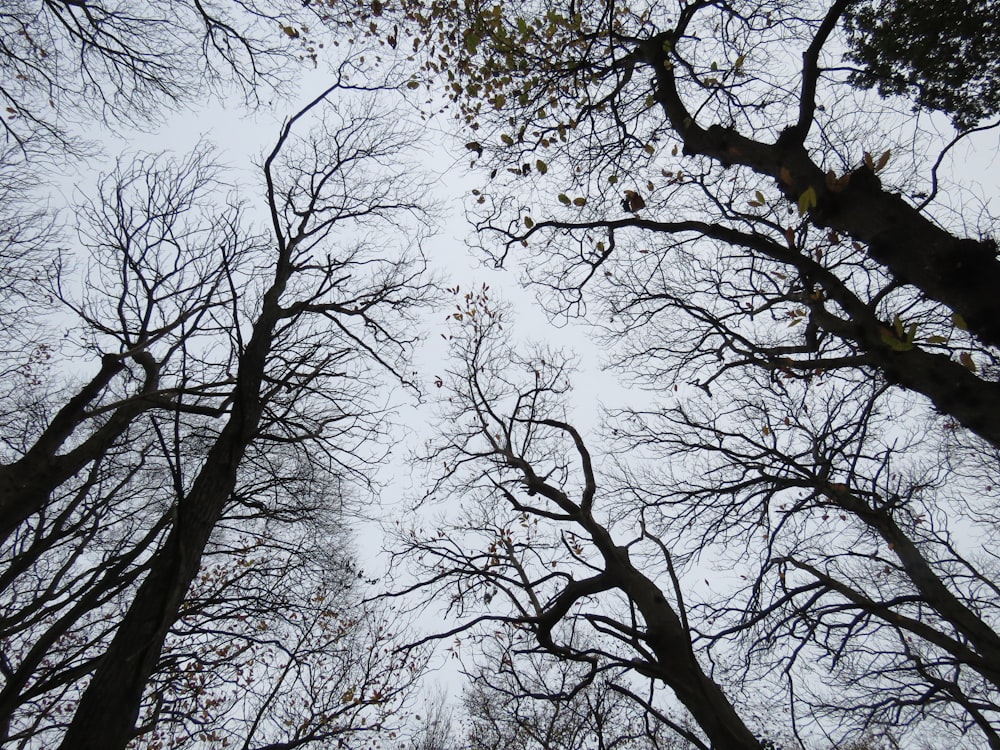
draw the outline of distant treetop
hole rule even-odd
[[[877,89],[882,96],[900,94],[914,97],[918,107],[946,112],[960,131],[970,128],[1000,111],[1000,7],[995,0],[865,0],[849,13],[847,26],[852,60],[863,67],[851,79],[856,85]]]

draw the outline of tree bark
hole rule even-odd
[[[231,414],[188,493],[178,501],[174,525],[159,552],[151,560],[149,573],[143,581],[107,650],[102,656],[60,746],[60,750],[123,750],[132,738],[144,690],[159,661],[165,639],[198,572],[206,545],[236,484],[237,471],[249,444],[255,438],[263,409],[261,386],[275,326],[282,315],[279,300],[292,270],[288,262],[279,260],[275,282],[264,297],[262,310],[239,364]]]
[[[968,329],[984,344],[1000,347],[1000,296],[994,292],[1000,287],[1000,261],[991,242],[952,236],[896,194],[884,190],[878,177],[864,165],[850,174],[846,185],[832,183],[825,172],[812,161],[804,145],[803,122],[791,127],[772,145],[745,137],[732,128],[714,125],[706,129],[698,125],[687,110],[677,90],[668,50],[674,34],[665,32],[644,43],[637,51],[637,58],[650,65],[656,78],[655,97],[684,145],[684,154],[707,156],[724,165],[743,165],[762,175],[771,177],[789,200],[796,202],[807,189],[815,190],[816,204],[809,212],[810,221],[817,227],[828,228],[868,245],[868,254],[900,281],[912,285],[961,316]]]

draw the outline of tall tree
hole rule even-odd
[[[400,141],[375,128],[371,113],[346,118],[338,129],[325,122],[329,136],[292,141],[292,127],[321,105],[340,87],[336,84],[288,121],[262,166],[274,245],[273,276],[264,287],[259,309],[238,351],[231,402],[224,426],[207,450],[203,466],[177,501],[171,530],[149,564],[149,571],[84,691],[61,747],[123,748],[130,739],[145,686],[157,664],[166,636],[199,569],[203,552],[237,484],[238,474],[249,446],[256,440],[290,440],[278,430],[307,438],[324,434],[323,422],[299,425],[286,417],[274,425],[276,434],[262,433],[269,412],[298,405],[281,391],[324,392],[334,411],[329,420],[357,418],[335,401],[331,378],[340,379],[371,353],[375,362],[390,365],[382,351],[406,346],[407,340],[382,317],[382,312],[400,314],[420,299],[420,267],[407,259],[387,259],[382,247],[375,258],[364,257],[365,247],[327,248],[325,243],[350,224],[378,224],[394,214],[420,210],[408,197],[407,183],[399,174],[371,172],[367,165],[398,156]],[[332,338],[319,338],[310,321],[319,319],[331,327]],[[366,328],[373,330],[377,339],[368,345],[364,338]]]
[[[181,162],[141,157],[104,180],[101,195],[81,212],[81,238],[90,256],[89,284],[75,295],[68,280],[55,290],[79,313],[87,346],[106,353],[100,376],[52,417],[10,466],[44,483],[30,508],[13,505],[4,581],[12,606],[5,611],[7,681],[0,699],[7,737],[69,747],[125,747],[137,734],[208,739],[229,729],[249,748],[279,742],[291,748],[384,727],[420,666],[389,651],[384,615],[358,604],[354,574],[337,575],[351,560],[335,521],[356,487],[371,489],[371,469],[384,453],[385,416],[376,384],[409,383],[402,366],[415,337],[411,317],[428,296],[419,246],[428,217],[411,196],[420,191],[405,157],[412,134],[386,126],[376,90],[347,92],[339,81],[285,123],[261,170],[267,231],[254,230],[203,152]],[[73,419],[45,451],[35,450],[70,407]],[[37,457],[59,464],[76,461],[57,474]],[[308,133],[295,134],[311,117],[319,124]],[[207,686],[232,674],[230,689]],[[282,712],[298,712],[296,721],[283,725]],[[249,691],[240,706],[231,690]],[[327,685],[321,673],[346,684]],[[314,690],[306,712],[302,696]],[[353,608],[349,617],[330,608]],[[328,102],[340,92],[336,111]]]
[[[219,170],[202,150],[179,162],[159,164],[152,157],[125,164],[99,187],[99,199],[80,207],[81,245],[89,251],[87,289],[78,300],[65,291],[53,259],[20,267],[35,274],[34,287],[44,289],[47,275],[54,279],[53,298],[59,297],[79,317],[88,343],[101,363],[97,371],[48,418],[42,430],[23,429],[24,446],[11,461],[0,465],[0,538],[7,538],[21,523],[44,508],[53,492],[110,449],[142,413],[158,409],[219,413],[211,392],[216,379],[225,380],[224,363],[205,363],[190,347],[232,322],[220,319],[234,302],[233,289],[227,287],[227,278],[241,272],[253,240],[242,230],[242,210],[238,205],[224,206],[215,217],[204,220],[199,207],[219,185]],[[185,382],[194,368],[203,368],[193,393]]]
[[[427,461],[446,470],[434,489],[446,496],[461,491],[471,499],[464,512],[443,520],[427,537],[405,529],[400,542],[419,574],[414,589],[431,599],[448,601],[463,623],[439,638],[463,633],[499,623],[528,630],[534,642],[518,643],[519,652],[545,654],[574,662],[579,668],[563,676],[564,688],[551,698],[570,699],[603,674],[633,671],[667,686],[705,734],[704,747],[757,750],[763,746],[720,685],[699,662],[681,591],[676,577],[666,589],[643,570],[630,548],[644,537],[620,539],[601,517],[615,512],[603,503],[606,497],[581,434],[560,414],[559,395],[567,390],[567,369],[558,354],[546,351],[522,358],[499,337],[501,320],[483,296],[469,300],[469,332],[457,339],[464,364],[449,379],[448,435]],[[664,546],[661,561],[672,572],[672,557]]]
[[[372,87],[343,85],[350,63],[333,70],[330,90],[289,119],[263,165],[261,201],[251,210],[204,145],[184,159],[164,155],[122,156],[89,200],[73,209],[74,238],[45,206],[45,180],[64,178],[68,161],[97,150],[91,136],[124,132],[207,100],[270,105],[290,91],[305,61],[315,66],[327,41],[312,37],[343,14],[326,3],[117,2],[16,2],[0,13],[0,99],[3,103],[0,313],[6,323],[0,341],[0,580],[0,674],[0,743],[33,747],[237,743],[245,748],[316,745],[387,734],[422,663],[392,652],[388,612],[362,602],[363,576],[355,569],[343,519],[358,492],[372,492],[374,467],[384,456],[389,421],[378,389],[411,386],[402,368],[414,339],[411,316],[428,296],[420,248],[428,217],[411,196],[422,190],[404,156],[411,135],[383,123]],[[321,121],[307,136],[300,129],[311,117]],[[77,325],[60,338],[68,311]],[[262,230],[252,210],[269,219]]]

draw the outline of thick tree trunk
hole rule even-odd
[[[605,560],[605,577],[633,602],[645,621],[645,634],[641,637],[656,657],[656,662],[647,662],[648,676],[659,678],[672,690],[710,741],[713,750],[761,750],[761,742],[746,725],[731,702],[717,683],[703,671],[694,653],[690,632],[657,585],[634,566],[625,547],[616,546],[608,530],[595,521],[588,511],[578,513],[578,522],[587,530]]]
[[[655,96],[669,122],[683,141],[685,154],[704,155],[726,165],[740,164],[774,180],[787,198],[795,202],[809,188],[816,193],[815,207],[809,212],[810,221],[817,227],[829,228],[867,245],[870,257],[885,267],[899,281],[915,286],[929,298],[939,301],[963,318],[966,326],[984,344],[1000,347],[1000,263],[993,243],[952,236],[896,194],[885,191],[876,175],[865,166],[850,174],[846,184],[829,180],[827,174],[812,161],[802,142],[805,134],[792,127],[775,144],[764,143],[747,138],[732,128],[714,125],[706,129],[699,126],[686,108],[678,92],[669,55],[670,34],[661,34],[646,42],[636,54],[652,68],[657,81]]]
[[[742,165],[773,179],[787,198],[795,202],[806,190],[814,190],[817,204],[809,211],[809,219],[816,227],[828,228],[868,246],[868,255],[901,282],[911,285],[957,314],[957,325],[966,328],[985,344],[1000,347],[1000,266],[995,247],[988,242],[954,237],[895,194],[884,191],[879,179],[867,166],[833,180],[811,160],[797,129],[788,129],[789,136],[771,144],[749,139],[732,128],[714,125],[706,129],[699,126],[687,111],[676,87],[669,58],[670,34],[660,34],[638,49],[639,57],[654,68],[657,82],[655,96],[665,115],[683,141],[685,153],[707,156],[724,165]],[[890,381],[927,395],[938,409],[1000,448],[1000,385],[983,380],[944,356],[916,349],[896,352],[888,349],[875,327],[858,319],[859,330],[850,337],[857,341]]]
[[[609,574],[619,580],[619,588],[627,594],[642,614],[646,624],[645,640],[657,658],[656,676],[669,686],[711,742],[712,750],[761,750],[761,743],[743,721],[722,689],[702,669],[693,652],[690,634],[659,588],[648,578],[632,566],[625,552],[619,549],[615,554],[618,559],[609,569]]]
[[[140,586],[127,613],[100,662],[78,705],[71,724],[60,747],[64,750],[115,750],[125,747],[132,738],[142,696],[147,682],[157,666],[164,642],[190,586],[198,572],[204,548],[234,486],[236,472],[244,447],[231,434],[225,445],[218,443],[190,492],[184,499],[176,521],[162,548],[150,563],[150,572]]]
[[[140,586],[109,647],[102,656],[60,746],[60,750],[123,750],[132,738],[145,686],[158,664],[166,636],[174,622],[190,586],[199,571],[204,549],[236,484],[237,472],[248,446],[256,435],[263,408],[260,391],[275,325],[281,314],[278,302],[290,272],[288,264],[279,263],[276,280],[264,299],[262,311],[240,362],[230,417],[209,453],[189,492],[178,502],[173,529],[150,564],[150,572]]]

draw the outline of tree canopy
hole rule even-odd
[[[373,469],[387,452],[387,417],[382,391],[414,388],[405,364],[416,338],[411,323],[430,295],[421,248],[430,217],[408,155],[416,137],[384,106],[394,87],[372,74],[359,85],[346,82],[361,64],[350,54],[334,61],[320,93],[288,115],[256,166],[254,183],[238,185],[212,146],[204,143],[186,155],[113,152],[112,166],[59,210],[44,208],[45,178],[95,166],[75,159],[94,150],[100,119],[82,134],[74,120],[107,117],[120,135],[129,123],[147,123],[205,95],[257,97],[279,90],[298,54],[309,57],[304,28],[282,9],[225,8],[209,3],[54,3],[5,9],[1,21],[14,29],[0,50],[5,117],[3,269],[3,403],[0,412],[0,644],[0,744],[25,748],[228,747],[377,746],[392,736],[423,667],[422,655],[395,651],[398,614],[366,599],[365,576],[357,566],[347,517],[376,486]]]
[[[997,645],[993,543],[998,412],[995,219],[985,214],[973,230],[943,204],[939,165],[956,143],[863,91],[842,56],[849,48],[849,3],[512,3],[403,6],[403,20],[420,41],[425,79],[442,85],[454,102],[470,159],[483,165],[475,212],[483,248],[497,264],[522,268],[553,315],[583,315],[603,332],[611,369],[648,390],[648,402],[606,415],[598,435],[584,433],[564,398],[574,379],[566,358],[552,350],[518,352],[507,343],[485,299],[466,296],[441,440],[430,454],[443,498],[465,489],[479,504],[444,521],[438,536],[402,541],[422,565],[429,597],[451,596],[471,635],[500,622],[533,634],[532,652],[581,664],[580,689],[602,679],[631,692],[638,680],[667,705],[681,705],[697,727],[695,746],[733,748],[859,739],[874,728],[904,744],[949,731],[954,741],[997,747]]]
[[[1000,457],[1000,278],[996,217],[945,174],[948,160],[996,110],[994,22],[968,23],[978,5],[826,2],[448,0],[265,4],[52,2],[1,13],[0,94],[9,105],[0,164],[0,313],[0,394],[0,742],[22,747],[395,747],[432,641],[448,640],[468,679],[459,732],[441,700],[429,703],[419,746],[740,750],[1000,746],[1000,587],[997,462]],[[627,392],[606,410],[570,401],[581,374],[566,347],[516,342],[507,323],[515,316],[488,286],[437,289],[423,251],[433,214],[400,104],[404,94],[429,118],[443,111],[476,180],[469,207],[478,257],[523,275],[554,320],[580,319]],[[203,144],[188,155],[119,153],[60,219],[37,198],[40,181],[93,148],[76,123],[106,121],[117,132],[226,91],[249,105],[279,98],[303,67],[324,62],[324,89],[287,114],[244,185]],[[376,472],[403,434],[386,405],[388,390],[422,393],[440,396],[440,417],[420,454],[425,472],[411,517],[386,519],[389,584],[369,580],[353,559],[350,509],[379,502]],[[425,307],[444,296],[452,359],[423,374],[410,365]],[[962,132],[945,135],[910,105],[947,112]],[[435,613],[430,634],[404,633],[408,614]]]
[[[848,13],[846,24],[852,59],[862,67],[850,79],[857,85],[876,88],[882,95],[905,95],[913,98],[917,106],[948,113],[958,129],[970,128],[1000,112],[1000,87],[996,84],[1000,73],[1000,27],[997,23],[995,6],[985,0],[948,0],[940,2],[918,2],[896,0],[889,2],[866,2],[855,5]]]

